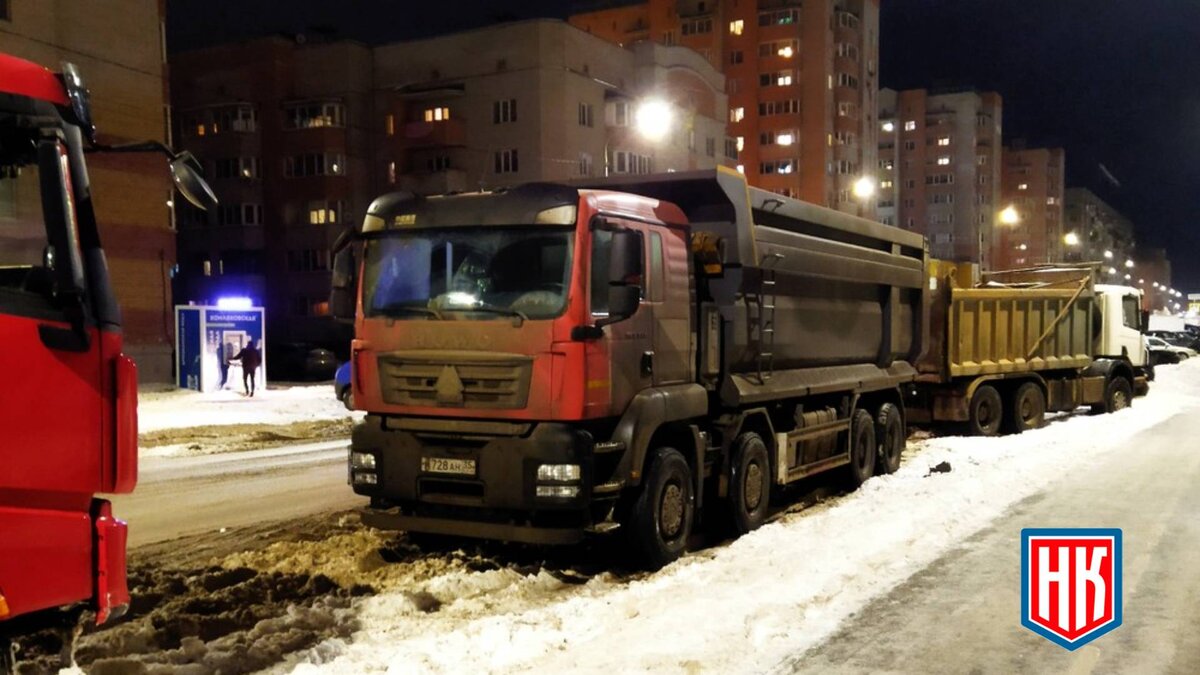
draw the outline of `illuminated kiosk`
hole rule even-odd
[[[216,306],[198,305],[179,305],[175,306],[176,326],[176,370],[178,387],[204,392],[224,390],[242,391],[242,364],[231,360],[246,346],[252,343],[258,346],[262,355],[262,361],[256,373],[256,389],[266,389],[266,361],[264,308],[254,306],[249,298],[221,298]]]

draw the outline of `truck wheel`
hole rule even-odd
[[[1111,379],[1107,386],[1103,403],[1092,406],[1092,413],[1110,413],[1130,407],[1132,403],[1132,386],[1124,376],[1119,376]]]
[[[1001,396],[995,387],[985,383],[977,388],[970,402],[968,424],[970,434],[978,436],[995,436],[999,431],[1003,417],[1003,408]]]
[[[906,443],[906,436],[903,416],[898,406],[892,403],[883,403],[880,408],[876,417],[876,427],[875,432],[879,445],[875,469],[878,474],[891,474],[898,470]]]
[[[857,488],[873,475],[876,457],[878,450],[875,437],[875,421],[866,410],[859,409],[854,412],[850,430],[850,463],[848,469],[848,480],[852,488]]]
[[[631,506],[625,528],[636,557],[648,568],[658,569],[680,557],[686,549],[694,518],[694,503],[692,472],[683,456],[673,448],[660,448],[653,453],[639,493]]]
[[[771,469],[766,444],[758,433],[748,432],[740,435],[735,439],[732,460],[728,504],[734,531],[738,536],[759,528],[765,520],[771,488]]]
[[[1011,432],[1016,433],[1021,433],[1027,430],[1041,427],[1043,423],[1046,409],[1046,398],[1040,386],[1034,382],[1025,382],[1016,389],[1012,397],[1012,403],[1010,407],[1008,425]]]

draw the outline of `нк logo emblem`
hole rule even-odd
[[[1022,625],[1069,650],[1075,650],[1120,626],[1122,621],[1121,549],[1122,533],[1120,529],[1022,529]]]

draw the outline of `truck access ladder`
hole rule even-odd
[[[757,378],[760,384],[764,384],[772,375],[775,340],[775,313],[777,300],[776,291],[776,272],[773,265],[783,258],[783,254],[775,253],[764,257],[760,266],[762,277],[760,287],[757,294],[747,303],[751,313],[749,324],[752,330],[751,341],[757,353]]]

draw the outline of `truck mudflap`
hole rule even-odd
[[[363,514],[362,521],[367,526],[379,529],[407,531],[545,545],[570,545],[582,541],[586,535],[586,529],[577,527],[565,528],[541,527],[503,523],[496,523],[407,515],[394,510],[389,511],[373,509]]]
[[[113,516],[111,503],[106,500],[93,500],[93,513],[95,540],[95,587],[96,623],[101,624],[110,619],[122,616],[127,609],[130,601],[127,583],[126,562],[127,524]]]

